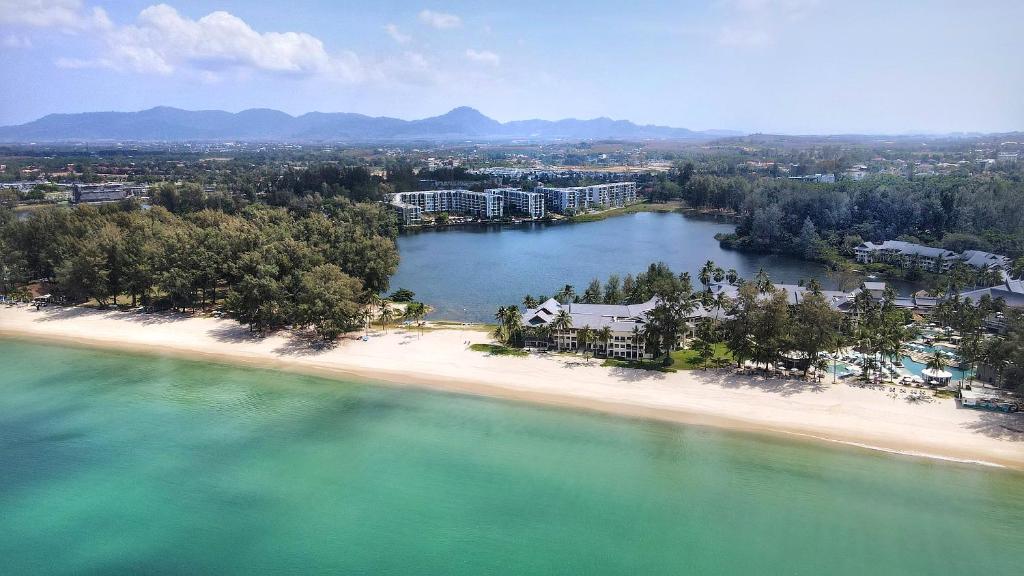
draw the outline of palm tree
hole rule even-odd
[[[933,370],[943,370],[945,366],[944,360],[940,352],[936,350],[931,358],[929,358],[926,364],[926,368]]]
[[[381,324],[382,330],[386,331],[387,325],[394,321],[395,317],[395,312],[391,307],[389,302],[385,300],[388,304],[382,308],[379,317]]]
[[[594,340],[595,336],[595,332],[588,325],[577,331],[577,338],[578,348],[582,350],[584,357],[588,359],[587,354],[589,346]]]
[[[637,355],[637,359],[642,360],[643,356],[642,352],[640,348],[640,344],[644,341],[644,333],[643,329],[639,326],[634,326],[631,336],[631,342]]]
[[[523,298],[522,305],[528,309],[536,308],[539,304],[537,300],[531,295],[528,294]]]
[[[763,294],[772,291],[773,286],[767,272],[761,267],[755,277],[755,282],[758,292]]]
[[[522,334],[522,317],[517,305],[499,307],[495,315],[497,325],[494,332],[494,336],[499,340],[506,344],[510,344],[517,340]]]
[[[604,343],[604,352],[606,357],[610,357],[610,340],[612,336],[612,332],[609,326],[605,326],[597,330],[596,335],[598,340]]]
[[[726,273],[726,279],[730,285],[735,285],[739,277],[738,272],[734,269],[729,269]]]
[[[394,318],[394,312],[392,308],[391,301],[387,299],[382,299],[378,296],[375,295],[375,301],[378,308],[378,318],[380,319],[383,330],[387,323],[390,323]]]
[[[698,279],[703,286],[705,290],[708,290],[717,266],[712,260],[708,260],[699,271]]]
[[[559,332],[571,330],[573,326],[573,321],[571,316],[567,310],[561,309],[550,324],[552,330]],[[558,345],[559,349],[561,349],[561,340],[559,340]]]
[[[363,324],[365,329],[365,336],[369,337],[368,336],[368,331],[370,326],[370,322],[372,318],[372,310],[368,306],[361,309],[359,316],[360,320]]]
[[[575,295],[575,291],[573,286],[567,283],[557,294],[556,292],[556,297],[560,303],[566,304],[572,301]]]

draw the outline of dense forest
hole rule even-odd
[[[386,290],[398,263],[393,218],[382,206],[341,200],[319,209],[296,213],[283,208],[254,204],[230,214],[190,204],[188,211],[176,203],[174,213],[158,205],[144,211],[133,203],[67,208],[47,207],[20,221],[8,211],[0,211],[0,289],[7,294],[29,280],[49,279],[56,296],[68,302],[94,301],[101,306],[128,303],[160,308],[191,310],[220,303],[229,314],[258,331],[289,325],[312,326],[327,339],[359,326],[361,309],[373,294]]]
[[[716,209],[736,213],[738,221],[735,234],[721,237],[723,244],[733,248],[764,252],[775,251],[796,254],[811,259],[830,261],[850,255],[853,247],[865,240],[903,239],[954,250],[979,249],[1018,258],[1024,254],[1024,181],[1002,175],[980,176],[955,175],[909,178],[898,176],[880,175],[858,181],[844,180],[834,183],[821,183],[783,178],[755,178],[702,173],[689,163],[674,169],[653,193],[656,200],[678,198],[695,208]]]

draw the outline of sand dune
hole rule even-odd
[[[422,335],[413,330],[372,331],[368,342],[354,336],[322,350],[290,332],[258,338],[231,319],[96,311],[79,308],[45,308],[40,311],[24,307],[0,307],[0,335],[248,364],[329,376],[367,379],[392,384],[421,386],[537,403],[567,406],[635,416],[832,441],[913,455],[992,464],[1024,470],[1024,416],[999,414],[957,408],[955,400],[935,398],[920,403],[889,395],[887,389],[871,389],[843,383],[816,386],[808,383],[737,377],[728,372],[697,371],[668,374],[598,366],[600,362],[556,354],[509,357],[492,356],[469,350],[468,344],[490,341],[487,333],[478,329],[446,328],[425,331]]]

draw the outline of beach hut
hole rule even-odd
[[[922,370],[922,375],[931,385],[947,385],[952,377],[952,373],[942,369],[925,368],[927,369]]]

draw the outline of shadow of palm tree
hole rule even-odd
[[[974,422],[966,423],[961,426],[965,428],[992,438],[1016,442],[1024,442],[1024,413],[1005,413],[978,411],[978,419]],[[972,410],[969,408],[959,408],[963,410]]]

